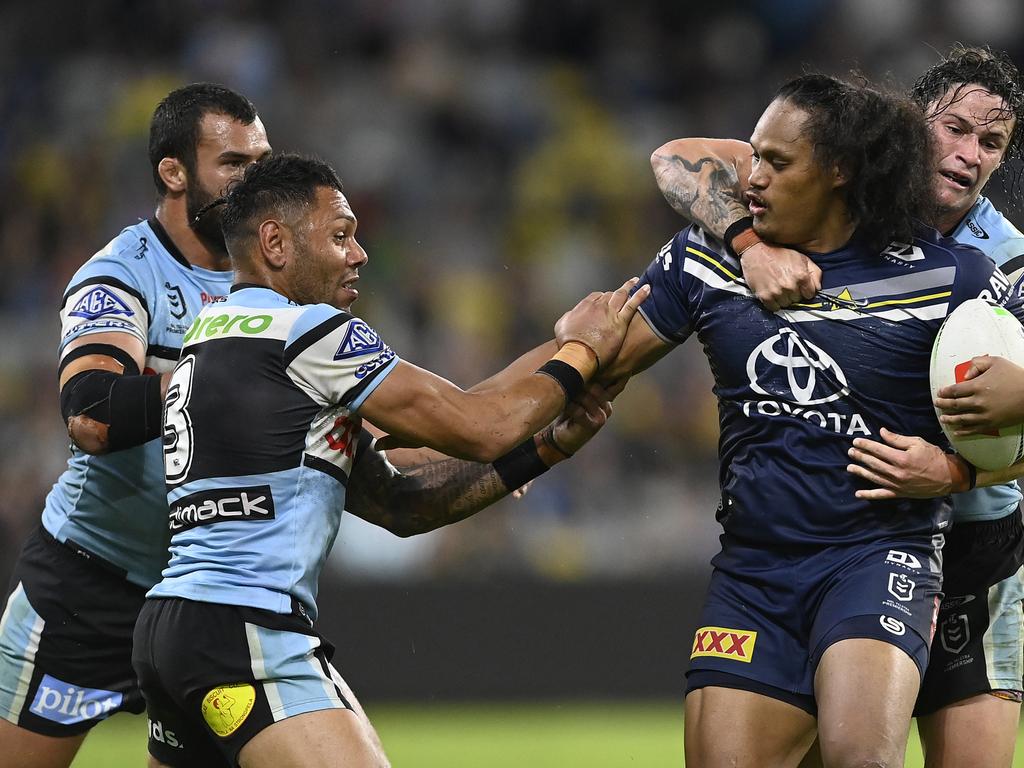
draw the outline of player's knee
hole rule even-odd
[[[147,763],[147,768],[174,768],[160,761],[156,758],[150,755]]]

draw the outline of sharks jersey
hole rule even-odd
[[[363,445],[358,408],[399,362],[396,355],[365,322],[329,305],[297,306],[272,290],[256,286],[235,286],[227,301],[202,311],[186,336],[182,356],[170,383],[165,406],[165,463],[169,508],[170,560],[161,580],[147,595],[151,597],[175,597],[290,613],[296,599],[313,618],[319,573],[336,536],[345,502],[346,483]]]
[[[742,281],[738,260],[722,254],[720,244],[692,225],[675,236],[658,254],[641,281],[651,285],[651,294],[639,310],[655,333],[668,343],[681,343],[694,332],[704,346],[714,377],[720,417],[720,481],[723,497],[719,518],[727,534],[752,545],[855,544],[886,536],[928,536],[948,526],[948,507],[939,500],[863,501],[853,495],[862,482],[845,470],[853,437],[878,439],[881,426],[945,445],[930,399],[929,363],[932,344],[942,320],[962,301],[980,296],[1003,304],[1009,293],[1009,281],[982,252],[941,239],[932,229],[924,232],[910,244],[894,243],[879,254],[853,241],[842,249],[813,257],[823,271],[821,298],[774,314],[763,308]]]
[[[958,242],[973,246],[987,254],[1012,282],[1016,283],[1024,272],[1024,235],[1018,230],[984,197],[979,197],[975,204],[950,236]],[[1022,496],[1017,481],[1006,484],[981,488],[966,493],[953,495],[953,509],[954,519],[959,522],[1000,518],[1014,511],[1020,503]]]
[[[206,270],[189,264],[154,218],[126,228],[78,270],[64,294],[60,315],[62,327],[61,357],[71,341],[90,334],[120,332],[136,336],[146,347],[145,372],[160,373],[173,370],[185,333],[201,306],[224,299],[231,284],[231,273]],[[129,581],[147,588],[157,581],[167,559],[166,507],[161,441],[156,439],[146,444],[100,456],[87,455],[72,445],[68,466],[46,498],[42,524],[59,542],[69,540],[125,571]]]

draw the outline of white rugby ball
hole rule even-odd
[[[989,303],[982,299],[971,299],[958,306],[945,320],[934,342],[931,359],[930,382],[933,399],[940,388],[963,380],[973,358],[982,355],[1003,357],[1018,365],[1024,366],[1024,326],[1007,310]],[[1024,459],[1024,425],[1009,427],[985,435],[957,436],[943,423],[943,431],[956,451],[978,468],[988,470],[1002,469]]]

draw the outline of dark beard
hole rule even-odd
[[[203,209],[217,198],[198,186],[189,185],[186,190],[186,201],[188,222],[189,226],[208,248],[222,254],[226,254],[227,250],[221,224],[221,215],[222,207],[218,205],[208,209],[196,221],[196,217]]]

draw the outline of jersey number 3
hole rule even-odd
[[[166,480],[169,485],[181,482],[187,475],[192,462],[193,452],[193,430],[191,420],[187,409],[190,397],[195,359],[195,355],[189,355],[180,361],[173,373],[168,388],[165,403],[164,428],[164,448]]]

